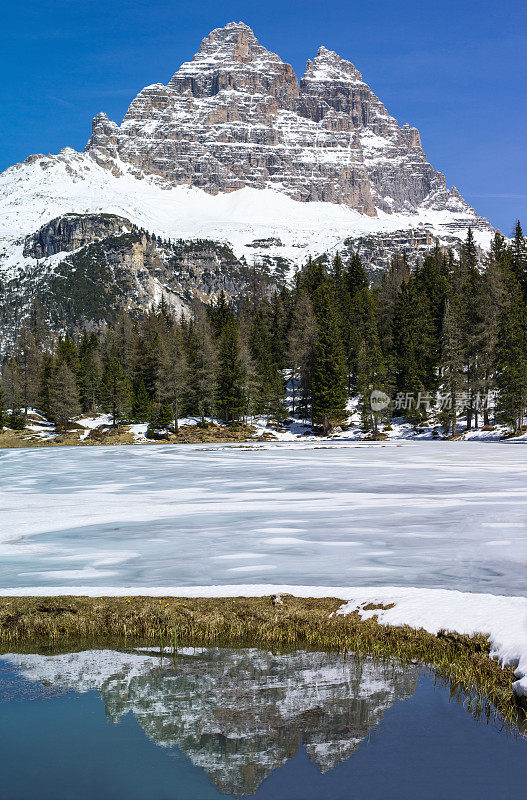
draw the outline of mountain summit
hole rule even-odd
[[[405,251],[411,264],[435,246],[457,246],[471,225],[478,245],[488,247],[493,229],[427,161],[416,128],[398,124],[368,86],[355,65],[322,46],[299,81],[292,67],[260,44],[249,27],[239,21],[211,31],[192,60],[184,63],[167,83],[145,87],[131,103],[120,126],[101,113],[93,119],[92,134],[83,153],[66,147],[58,155],[33,155],[0,174],[0,309],[4,340],[13,335],[36,295],[56,325],[104,320],[124,304],[129,308],[147,308],[162,297],[176,309],[183,310],[194,296],[210,300],[223,290],[233,298],[246,290],[249,267],[257,266],[278,284],[311,257],[359,252],[370,274],[386,269],[394,252]]]
[[[131,103],[120,127],[100,114],[94,119],[92,135],[85,150],[102,166],[112,169],[118,159],[129,165],[136,176],[156,175],[172,186],[183,184],[199,187],[213,194],[247,187],[274,188],[299,201],[318,201],[345,204],[365,215],[375,216],[379,209],[389,213],[414,210],[420,206],[441,209],[451,206],[461,211],[467,209],[461,198],[447,190],[444,176],[427,163],[417,130],[407,124],[400,126],[368,86],[354,65],[322,46],[299,82],[291,66],[259,44],[251,28],[240,21],[212,31],[203,41],[192,61],[183,64],[167,85],[157,84],[144,88]]]

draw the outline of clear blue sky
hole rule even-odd
[[[527,164],[526,145],[527,113],[527,31],[524,2],[484,0],[398,0],[315,2],[308,0],[263,0],[259,3],[164,0],[4,0],[0,42],[3,66],[0,87],[2,122],[0,130],[0,170],[35,152],[56,152],[67,144],[81,150],[90,134],[91,118],[101,109],[119,123],[130,101],[143,86],[156,82],[167,82],[182,61],[190,59],[209,30],[234,20],[249,23],[261,43],[292,64],[299,76],[321,43],[352,61],[398,121],[418,126],[427,156],[480,212],[509,234],[517,216],[527,225]]]

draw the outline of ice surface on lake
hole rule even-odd
[[[67,586],[145,587],[200,586],[215,584],[281,584],[325,586],[414,586],[519,595],[527,590],[527,451],[511,443],[422,442],[384,445],[281,444],[261,446],[147,446],[0,450],[0,588]]]

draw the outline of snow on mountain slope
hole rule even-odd
[[[0,175],[0,270],[6,278],[35,261],[22,255],[24,238],[52,219],[68,213],[113,213],[164,237],[188,239],[205,238],[230,242],[237,257],[245,256],[249,263],[265,255],[282,257],[298,266],[309,256],[338,249],[345,238],[411,229],[428,230],[445,242],[455,235],[463,235],[471,219],[460,218],[461,231],[456,230],[456,213],[447,209],[422,208],[414,213],[387,213],[379,210],[377,217],[367,216],[348,206],[324,202],[300,202],[273,188],[259,189],[247,187],[231,192],[213,195],[199,188],[185,185],[167,187],[159,184],[154,177],[136,178],[125,164],[118,162],[118,175],[108,171],[87,155],[67,148],[56,156],[33,156],[24,163],[13,166]],[[491,230],[475,230],[476,241],[483,247],[489,245]]]

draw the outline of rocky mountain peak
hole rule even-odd
[[[190,94],[196,97],[214,96],[223,90],[267,95],[279,97],[298,96],[298,81],[291,65],[284,63],[280,57],[259,44],[251,28],[243,23],[232,22],[222,28],[215,29],[203,40],[199,49],[192,61],[183,63],[168,84],[168,88],[180,94]]]
[[[362,75],[351,62],[344,59],[335,52],[321,45],[314,60],[308,60],[305,73],[302,80],[304,85],[312,81],[317,82],[330,82],[339,83],[358,84],[362,83]]]
[[[167,85],[157,84],[144,88],[132,102],[119,128],[104,115],[97,115],[86,151],[102,166],[116,172],[126,165],[136,177],[155,176],[165,187],[186,184],[216,194],[246,187],[278,190],[301,202],[320,201],[347,205],[362,214],[376,216],[379,211],[409,213],[423,206],[450,209],[453,198],[460,210],[469,209],[462,199],[449,195],[444,176],[428,164],[416,129],[407,125],[400,126],[365,82],[355,66],[332,50],[321,46],[299,83],[292,66],[260,44],[250,27],[240,21],[213,30],[203,41],[193,60],[183,63]]]
[[[203,39],[198,52],[194,58],[195,62],[201,56],[209,57],[218,53],[223,57],[229,52],[231,59],[246,63],[258,53],[259,49],[263,50],[266,48],[259,48],[258,41],[250,27],[242,22],[232,22],[221,28],[214,29],[208,36]]]

